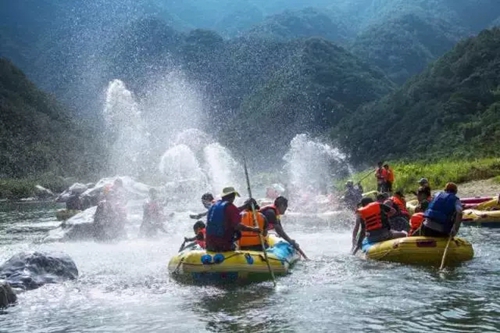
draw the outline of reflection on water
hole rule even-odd
[[[352,215],[348,213],[338,213],[321,216],[290,215],[283,222],[287,230],[312,260],[298,263],[291,275],[279,279],[276,289],[269,283],[227,288],[197,287],[179,284],[169,278],[166,267],[169,259],[177,250],[184,236],[191,236],[193,221],[179,213],[168,229],[172,233],[150,241],[137,238],[141,212],[132,210],[129,240],[114,244],[99,244],[91,242],[42,244],[32,243],[50,229],[60,224],[54,219],[55,205],[19,204],[1,204],[0,209],[0,262],[20,251],[37,249],[64,251],[74,259],[81,274],[78,280],[59,285],[49,285],[20,295],[18,305],[8,309],[0,317],[0,332],[231,332],[341,332],[385,330],[395,332],[495,332],[500,330],[498,318],[500,314],[500,277],[498,271],[500,264],[500,232],[485,229],[463,228],[460,232],[474,244],[476,255],[474,260],[460,267],[439,272],[435,269],[363,260],[350,255]]]

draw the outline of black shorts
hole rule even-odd
[[[388,181],[385,183],[386,191],[388,192],[392,192],[392,187],[393,183]]]
[[[422,236],[435,237],[449,237],[449,234],[443,233],[429,228],[424,225],[422,225],[420,231],[421,229],[421,234]]]

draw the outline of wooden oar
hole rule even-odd
[[[254,204],[252,198],[252,196],[250,182],[247,168],[246,159],[244,156],[244,168],[247,185],[247,188],[251,204],[252,213],[253,217],[253,221],[254,227],[258,228],[257,215]],[[261,243],[262,249],[267,266],[269,271],[272,278],[274,287],[276,287],[276,282],[273,270],[269,262],[262,234],[263,233],[259,233],[259,238]]]
[[[441,263],[439,270],[442,270],[444,268],[446,256],[448,251],[449,246],[454,235],[450,234],[447,244],[444,251]]]

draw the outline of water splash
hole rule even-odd
[[[306,134],[298,134],[291,140],[291,148],[283,158],[286,163],[285,168],[288,178],[288,187],[291,206],[296,206],[315,205],[318,201],[324,199],[331,191],[334,180],[345,176],[349,174],[349,167],[346,161],[346,156],[338,149],[329,145],[308,137]]]
[[[148,151],[149,145],[147,129],[146,124],[142,118],[139,107],[134,98],[133,94],[128,90],[123,82],[119,80],[114,80],[109,83],[106,93],[105,105],[103,110],[103,114],[107,127],[114,139],[111,145],[109,160],[109,166],[115,174],[119,174],[133,176],[138,176],[141,169],[141,160]]]
[[[204,148],[204,157],[206,165],[205,166],[212,191],[219,191],[224,187],[229,186],[233,186],[237,188],[241,186],[239,180],[241,180],[243,176],[242,172],[242,168],[231,155],[228,149],[222,146],[218,143],[212,143]]]
[[[168,180],[165,190],[168,197],[175,196],[185,204],[190,205],[194,202],[199,209],[198,198],[205,192],[211,192],[215,195],[219,194],[224,187],[229,186],[239,187],[240,183],[238,179],[242,179],[242,168],[231,155],[228,149],[217,143],[208,134],[196,129],[189,129],[178,134],[172,145],[164,154],[159,165],[159,169]]]

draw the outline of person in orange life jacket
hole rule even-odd
[[[390,168],[388,164],[384,164],[383,166],[386,171],[386,188],[387,192],[392,193],[392,186],[394,182],[395,179],[393,170]]]
[[[202,195],[201,200],[203,205],[207,210],[207,211],[202,213],[196,214],[192,214],[191,213],[190,218],[195,219],[199,219],[207,215],[210,208],[215,202],[215,200],[212,194],[210,193],[206,193]]]
[[[204,249],[206,248],[206,244],[205,240],[206,236],[206,227],[205,223],[201,221],[197,221],[193,226],[193,229],[195,236],[190,238],[185,237],[184,240],[186,242],[194,242]],[[189,244],[188,246],[185,247],[189,247]]]
[[[288,205],[288,200],[281,196],[277,197],[272,205],[266,206],[261,208],[260,211],[266,219],[268,224],[268,230],[275,230],[278,235],[279,236],[284,239],[297,249],[300,248],[298,243],[294,240],[290,238],[284,230],[281,224],[280,217],[282,215],[286,212]]]
[[[235,199],[240,194],[232,187],[225,187],[221,196],[221,200],[213,204],[210,208],[207,216],[206,237],[206,250],[216,252],[233,251],[235,248],[234,240],[236,232],[247,231],[257,233],[261,232],[259,228],[251,227],[245,225],[241,223],[241,218],[239,209],[233,203]]]
[[[379,202],[374,202],[372,198],[366,197],[361,200],[361,205],[362,207],[357,210],[357,217],[352,236],[353,247],[360,247],[363,238],[366,237],[369,243],[375,243],[395,238],[406,237],[407,233],[403,231],[395,231],[390,229],[389,218],[396,213],[395,209]],[[360,232],[359,236],[357,239],[358,233]]]
[[[424,221],[421,228],[421,235],[433,237],[447,237],[451,235],[454,236],[459,231],[462,219],[462,206],[460,200],[457,196],[458,189],[456,184],[452,183],[447,183],[443,192],[436,194],[430,203],[428,208],[424,213]]]
[[[153,187],[149,192],[150,197],[148,201],[144,204],[143,209],[143,219],[142,223],[140,227],[140,234],[146,237],[153,237],[157,235],[158,229],[165,233],[167,233],[163,225],[165,218],[163,211],[163,209],[160,205],[157,198],[157,192]]]
[[[387,192],[386,186],[387,176],[387,172],[385,168],[383,168],[383,162],[378,162],[378,168],[376,169],[375,176],[377,180],[377,191],[380,192]]]
[[[246,200],[243,210],[241,213],[241,223],[247,226],[252,227],[254,226],[254,217],[252,209],[252,202],[255,209],[256,216],[257,222],[259,228],[262,232],[262,236],[265,237],[267,236],[267,232],[268,224],[266,219],[262,213],[258,211],[260,208],[254,198]],[[262,246],[259,234],[253,232],[243,231],[239,240],[239,244],[240,250],[262,251]],[[265,241],[264,243],[265,247],[269,247],[268,246]]]
[[[389,222],[392,230],[399,231],[404,231],[408,232],[410,230],[409,219],[409,214],[406,207],[406,203],[404,195],[401,190],[394,192],[394,195],[384,202],[387,205],[394,208],[396,212],[394,215],[389,218]]]

